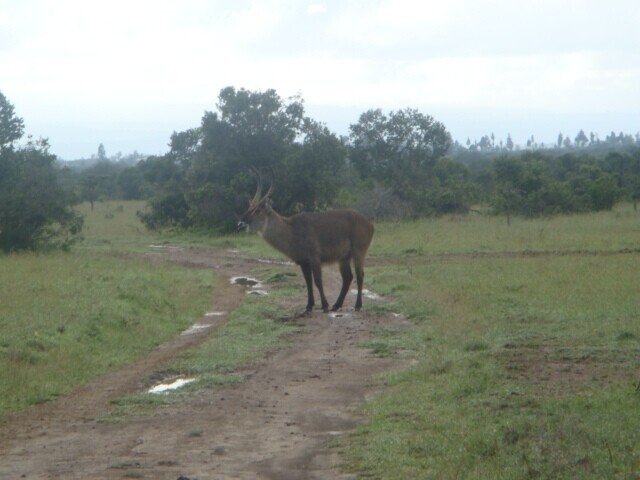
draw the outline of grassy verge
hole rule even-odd
[[[392,479],[417,478],[450,479],[585,478],[640,478],[640,469],[640,394],[637,390],[640,352],[640,254],[603,257],[514,258],[504,259],[449,259],[411,267],[389,266],[370,269],[369,285],[377,292],[398,297],[398,307],[415,321],[416,327],[407,333],[384,332],[376,339],[380,353],[388,354],[400,349],[414,350],[418,363],[409,370],[388,376],[388,393],[366,405],[367,423],[341,445],[353,469],[366,477]]]
[[[0,381],[0,413],[39,403],[69,391],[73,387],[110,368],[127,363],[179,332],[201,315],[209,304],[215,279],[211,271],[152,265],[133,259],[121,259],[97,253],[73,252],[44,255],[24,254],[0,257]]]

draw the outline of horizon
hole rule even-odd
[[[409,1],[278,1],[211,2],[196,0],[181,3],[140,1],[132,5],[119,0],[106,5],[88,5],[83,2],[29,0],[18,4],[0,0],[0,88],[25,122],[26,134],[50,139],[51,152],[66,160],[91,157],[101,142],[109,154],[138,152],[152,155],[166,153],[171,133],[199,126],[203,112],[214,110],[219,90],[229,85],[250,90],[275,89],[282,98],[302,94],[307,114],[340,135],[348,135],[348,128],[366,110],[380,108],[385,112],[413,107],[443,123],[461,145],[492,133],[505,141],[509,132],[515,143],[523,146],[532,134],[539,143],[554,144],[559,132],[573,139],[580,130],[597,132],[602,139],[612,131],[635,135],[640,129],[640,54],[635,47],[639,42],[640,5],[629,0],[608,2],[561,0],[519,4],[498,0],[490,4],[458,0],[446,3]]]

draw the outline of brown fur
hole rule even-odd
[[[351,270],[351,261],[355,266],[358,289],[356,309],[360,309],[362,305],[362,289],[364,274],[364,260],[374,232],[373,225],[359,213],[348,209],[317,213],[302,213],[288,217],[281,216],[270,207],[269,199],[265,197],[251,208],[245,217],[250,229],[259,233],[268,243],[288,257],[301,267],[308,288],[308,301],[306,311],[310,311],[314,304],[312,279],[320,293],[323,311],[328,311],[328,304],[323,291],[321,265],[338,262],[343,280],[343,285],[339,296],[332,308],[334,310],[340,309],[353,278]]]

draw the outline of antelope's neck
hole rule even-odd
[[[267,215],[263,229],[261,233],[263,238],[272,246],[289,257],[291,256],[292,232],[291,226],[276,212],[272,211]]]

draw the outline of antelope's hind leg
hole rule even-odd
[[[335,303],[330,310],[335,311],[339,310],[342,306],[345,298],[348,292],[350,286],[353,279],[353,274],[351,268],[350,261],[350,257],[345,260],[341,260],[339,265],[341,276],[343,281],[341,290],[339,295]]]
[[[356,311],[359,311],[362,307],[362,294],[364,275],[364,259],[358,256],[354,256],[354,264],[356,273],[357,289],[357,298],[355,308]]]

